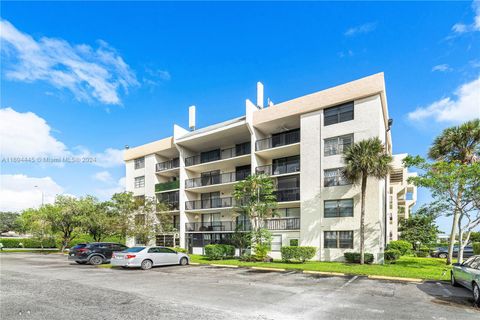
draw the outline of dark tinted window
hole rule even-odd
[[[78,244],[71,249],[78,249],[83,248],[87,246],[87,244]]]
[[[353,215],[353,199],[344,199],[342,200],[328,200],[324,201],[324,217],[328,218],[333,217],[352,217]]]
[[[176,253],[175,251],[168,248],[158,248],[160,253]]]
[[[324,126],[330,125],[351,120],[355,119],[354,118],[354,102],[350,102],[341,105],[325,109],[324,112]]]
[[[123,251],[126,252],[139,252],[145,249],[145,247],[131,247],[133,248],[128,248],[125,250]]]
[[[148,253],[159,253],[160,251],[159,249],[161,248],[153,247],[155,248],[150,248],[148,251]]]

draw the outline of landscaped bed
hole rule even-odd
[[[409,278],[415,278],[427,280],[449,280],[451,267],[445,265],[445,259],[431,258],[423,258],[408,256],[404,256],[397,260],[395,264],[367,264],[363,265],[338,262],[327,262],[309,261],[303,264],[297,263],[284,263],[280,261],[275,261],[270,263],[256,262],[245,262],[234,259],[226,260],[207,260],[206,257],[198,255],[190,255],[191,263],[210,264],[237,265],[243,267],[261,267],[302,270],[341,273],[356,275],[370,275]]]

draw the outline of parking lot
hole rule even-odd
[[[202,266],[181,266],[158,267],[148,271],[101,268],[87,265],[79,265],[69,262],[66,257],[58,254],[7,253],[0,254],[1,276],[0,319],[211,319],[437,319],[480,319],[480,311],[472,307],[471,293],[463,288],[455,288],[446,283],[437,282],[417,283],[399,283],[366,279],[362,277],[328,277],[289,272],[284,273]]]

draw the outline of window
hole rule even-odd
[[[249,154],[251,153],[251,142],[249,141],[241,144],[236,144],[235,149],[235,155],[238,156]]]
[[[328,156],[340,154],[344,152],[353,142],[353,134],[348,134],[350,135],[345,135],[327,139],[325,139],[324,152],[324,156]]]
[[[136,169],[140,169],[145,167],[145,160],[142,156],[142,158],[135,159],[134,162],[134,168]]]
[[[281,217],[279,218],[288,217],[300,217],[300,209],[299,207],[293,208],[282,208],[276,209],[276,216],[274,217]]]
[[[324,217],[326,218],[337,217],[353,217],[353,199],[345,199],[341,200],[325,200],[324,203]]]
[[[348,121],[354,119],[354,102],[350,102],[341,105],[325,109],[324,112],[324,126],[326,126],[342,122]]]
[[[271,251],[280,251],[282,246],[282,235],[273,235],[272,238],[271,247]]]
[[[145,185],[145,177],[143,176],[139,176],[141,177],[135,177],[134,184],[134,188],[143,188]]]
[[[148,251],[148,253],[160,253],[160,248],[154,247],[155,248],[150,248]]]
[[[337,186],[347,185],[351,183],[344,177],[342,172],[342,168],[336,168],[334,169],[330,169],[324,170],[324,187]]]
[[[296,156],[292,156],[283,158],[274,159],[272,162],[272,174],[275,175],[283,174],[287,173],[291,173],[300,171],[300,157],[301,156],[297,155]]]
[[[216,149],[214,150],[213,150],[205,152],[201,152],[200,158],[200,162],[202,163],[209,162],[213,161],[220,160],[220,149]]]
[[[324,234],[324,248],[353,248],[353,231],[325,231]]]
[[[177,252],[173,250],[168,248],[158,248],[160,254],[161,253],[165,253],[174,254]]]

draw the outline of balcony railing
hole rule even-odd
[[[250,175],[251,172],[239,171],[237,172],[231,172],[225,173],[206,176],[197,178],[187,179],[185,182],[185,188],[192,188],[212,185],[229,183],[237,181],[243,180]]]
[[[202,159],[202,155],[197,155],[189,157],[185,159],[185,166],[189,166],[221,160],[229,159],[231,158],[240,156],[250,154],[251,150],[248,146],[248,148],[241,148],[241,150],[237,150],[236,146],[231,148],[225,149],[220,150],[219,154],[218,156],[210,157],[206,159]]]
[[[266,225],[265,227],[269,230],[299,230],[300,228],[300,218],[272,218],[274,219],[270,219],[266,220]]]
[[[210,231],[247,231],[251,230],[250,223],[238,223],[238,224],[234,221],[214,221],[212,222],[200,222],[186,223],[186,232]]]
[[[185,204],[185,210],[196,210],[200,209],[221,208],[232,207],[234,202],[232,197],[224,197],[220,198],[215,198],[202,200],[186,201]]]
[[[160,192],[170,190],[178,189],[179,187],[179,180],[175,180],[177,181],[172,181],[161,183],[156,184],[155,187],[155,192]]]
[[[300,132],[298,129],[297,131],[293,131],[278,135],[273,136],[268,138],[256,141],[256,151],[260,151],[263,150],[282,146],[296,143],[300,142]]]
[[[174,159],[159,163],[156,164],[156,171],[158,172],[176,168],[180,167],[179,166],[179,159],[177,158],[175,159]]]
[[[229,232],[238,231],[251,231],[251,226],[249,222],[239,223],[232,221],[214,221],[212,222],[200,222],[186,223],[186,232],[218,232],[231,231]],[[300,218],[296,217],[290,218],[277,218],[267,219],[265,222],[265,227],[270,230],[300,230]]]
[[[300,188],[294,188],[290,189],[286,189],[280,190],[275,191],[276,196],[278,202],[295,201],[299,201],[300,199]]]
[[[259,174],[274,175],[278,175],[292,173],[299,172],[300,170],[300,163],[301,162],[297,161],[295,162],[289,163],[282,165],[270,165],[260,166],[256,168],[256,173]]]
[[[161,203],[165,205],[167,210],[166,211],[176,211],[179,210],[179,202],[177,201],[160,201]],[[164,211],[166,210],[158,210],[158,208],[157,207],[157,212],[166,212]]]

